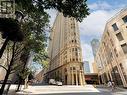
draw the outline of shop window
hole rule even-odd
[[[122,64],[123,63],[120,63],[120,67],[124,76],[124,77],[127,82],[127,76],[124,70],[124,68]]]

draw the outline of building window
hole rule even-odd
[[[111,39],[110,38],[111,45],[114,46],[113,40]]]
[[[75,51],[77,51],[77,48],[75,48]]]
[[[109,32],[107,32],[107,35],[110,36]]]
[[[74,32],[74,36],[76,36],[76,32]]]
[[[75,40],[75,43],[77,43],[77,40]]]
[[[118,54],[116,48],[114,50],[116,57],[118,57]]]
[[[124,68],[122,64],[123,63],[120,63],[120,67],[124,76],[124,77],[127,82],[127,76],[125,70],[124,72]]]
[[[124,40],[122,35],[121,32],[120,32],[116,34],[118,40],[120,41]]]
[[[125,22],[123,23],[127,23],[127,16],[126,16],[121,19]]]
[[[79,53],[75,52],[75,56],[78,56],[78,54]]]
[[[73,70],[76,70],[75,66],[74,68],[73,66]]]
[[[127,44],[126,43],[122,45],[121,44],[122,49],[125,54],[127,53]]]
[[[71,70],[74,68],[70,67],[70,71]]]
[[[67,72],[67,68],[66,69],[65,67],[64,72]]]
[[[113,69],[112,67],[111,76],[112,74],[112,78],[116,85],[123,85],[122,82],[121,77],[118,70],[117,66],[116,65]]]
[[[115,22],[112,26],[115,32],[116,31],[118,30],[117,24]]]

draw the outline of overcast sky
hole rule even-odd
[[[119,11],[123,8],[125,8],[127,3],[127,0],[88,0],[87,4],[90,9],[90,15],[86,18],[84,19],[82,23],[79,23],[80,36],[81,42],[82,51],[83,59],[84,61],[88,61],[90,62],[90,66],[91,72],[93,72],[92,67],[92,63],[94,60],[91,46],[90,41],[94,38],[98,39],[100,40],[103,33],[105,27],[106,21],[116,14]],[[56,16],[56,13],[58,13],[54,10],[49,10],[49,13],[51,17],[50,20],[50,24],[52,25]]]

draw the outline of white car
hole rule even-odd
[[[50,85],[56,85],[56,83],[55,79],[50,79],[49,82]]]
[[[61,86],[62,86],[62,82],[58,81],[57,80],[56,85]]]

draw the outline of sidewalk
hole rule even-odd
[[[96,85],[95,88],[107,88],[108,90],[109,87],[105,85]],[[120,87],[119,88],[118,86],[114,88],[117,89],[119,91],[127,91],[127,89]]]

